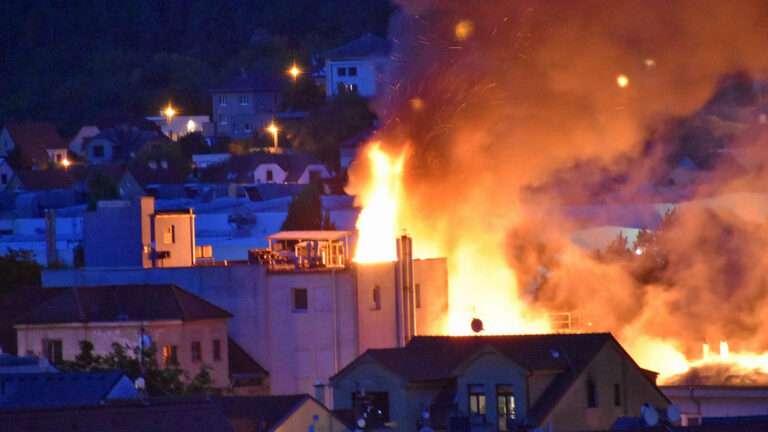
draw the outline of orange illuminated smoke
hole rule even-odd
[[[366,151],[366,155],[371,168],[372,177],[367,189],[361,196],[363,207],[356,224],[358,235],[357,245],[354,261],[359,262],[383,262],[396,260],[395,239],[398,234],[397,220],[398,206],[402,190],[402,177],[405,152],[401,153],[398,157],[391,157],[381,150],[379,143],[373,143]]]
[[[629,84],[629,78],[625,75],[618,75],[616,79],[617,85],[621,88],[626,88]]]

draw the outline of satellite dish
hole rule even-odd
[[[142,391],[146,389],[146,383],[143,377],[138,377],[135,381],[135,388]]]
[[[552,357],[556,359],[559,358],[559,352],[555,350],[550,350]]]
[[[673,404],[671,404],[667,407],[666,414],[667,412],[667,417],[671,422],[675,422],[680,421],[681,417],[681,413],[680,408]]]
[[[479,319],[477,318],[473,318],[471,322],[471,328],[473,332],[478,333],[484,330],[483,326],[483,322]]]
[[[423,411],[422,415],[423,419],[428,419],[430,418],[430,414],[427,410]]]
[[[656,425],[659,420],[659,415],[655,408],[647,405],[643,405],[641,409],[643,418],[647,425],[652,426]]]
[[[365,427],[366,423],[365,419],[363,419],[362,417],[358,419],[357,422],[358,427],[362,429],[363,428]]]

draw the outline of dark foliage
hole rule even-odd
[[[96,209],[97,202],[101,200],[118,199],[120,196],[117,186],[112,178],[97,169],[95,169],[88,174],[87,183],[89,193],[88,210],[92,211]]]
[[[33,259],[32,252],[27,250],[20,250],[8,249],[8,253],[0,257],[0,296],[6,293],[22,288],[41,286],[41,272],[42,266]]]
[[[281,230],[318,230],[323,229],[323,223],[322,204],[318,188],[314,185],[310,185],[303,189],[300,194],[294,197],[289,207],[287,215],[281,227]]]

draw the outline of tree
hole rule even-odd
[[[30,287],[41,287],[41,270],[42,266],[33,258],[33,253],[28,250],[15,250],[9,248],[7,254],[0,257],[0,296],[11,291],[21,288]]]
[[[131,347],[117,343],[112,343],[112,352],[104,356],[94,355],[94,344],[86,339],[79,342],[80,352],[73,361],[65,361],[60,368],[66,371],[80,371],[84,372],[108,370],[122,370],[132,381],[141,376],[145,379],[147,392],[151,396],[211,393],[215,392],[210,374],[210,366],[203,364],[197,374],[190,378],[188,374],[180,368],[175,360],[171,364],[160,367],[156,360],[157,346],[153,344],[142,352],[143,362],[139,365],[138,354],[138,347]]]
[[[290,204],[286,218],[281,226],[281,230],[318,230],[322,229],[323,223],[322,204],[317,186],[313,185],[309,185],[302,190],[297,196],[293,198]]]
[[[93,169],[89,174],[87,178],[87,183],[89,194],[88,210],[92,211],[96,209],[97,202],[101,200],[118,199],[120,196],[117,186],[110,176],[97,169]]]

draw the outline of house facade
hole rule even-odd
[[[247,155],[237,156],[232,156],[225,161],[220,172],[220,182],[243,184],[243,185],[256,184],[318,184],[320,180],[332,177],[329,169],[319,160],[306,154],[294,153],[273,154],[269,153],[252,153]]]
[[[83,155],[84,149],[84,145],[87,141],[91,139],[100,133],[100,129],[96,126],[92,125],[85,125],[87,126],[82,126],[73,139],[69,142],[69,150],[78,155]]]
[[[0,158],[0,191],[4,191],[10,182],[14,175],[14,171],[12,167],[8,164],[4,158]]]
[[[21,166],[15,168],[41,168],[51,163],[59,163],[67,158],[67,146],[59,135],[57,130],[53,123],[41,122],[23,123],[7,124],[0,133],[0,157],[6,158],[16,149],[19,153],[17,160]]]
[[[279,110],[280,96],[285,84],[282,80],[262,71],[252,70],[247,72],[243,70],[240,76],[221,87],[209,90],[212,100],[212,122],[214,135],[222,135],[234,138],[251,138],[254,132],[262,133],[275,118]]]
[[[361,38],[324,53],[325,64],[326,95],[330,98],[344,92],[354,93],[367,97],[376,96],[381,90],[382,76],[389,60],[389,53],[391,49],[391,43],[387,40],[368,33]]]
[[[665,407],[669,403],[646,371],[640,369],[610,334],[553,334],[543,335],[446,337],[414,337],[404,348],[368,350],[331,379],[334,395],[334,408],[346,413],[349,418],[365,420],[372,429],[394,428],[407,430],[427,425],[436,430],[501,431],[529,428],[557,431],[608,430],[618,417],[638,416],[644,403]]]
[[[15,325],[19,352],[31,352],[46,358],[55,365],[64,360],[73,360],[80,352],[79,341],[87,340],[94,344],[94,354],[105,355],[112,352],[112,343],[118,343],[133,349],[145,333],[157,347],[157,363],[168,365],[176,363],[193,377],[203,364],[213,367],[210,372],[216,387],[229,385],[227,323],[232,314],[171,284],[154,285],[120,285],[85,287],[58,288],[59,294],[18,319]]]

